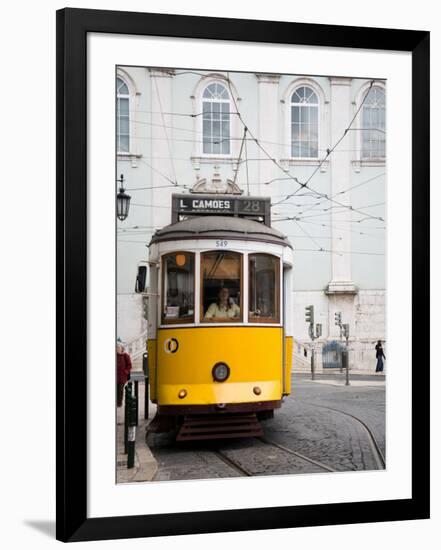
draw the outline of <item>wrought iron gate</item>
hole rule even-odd
[[[343,345],[337,341],[333,340],[333,341],[328,342],[323,346],[322,355],[323,368],[340,368],[342,364],[342,355]]]

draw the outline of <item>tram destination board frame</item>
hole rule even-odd
[[[62,542],[280,528],[429,518],[429,346],[429,32],[422,31],[352,27],[283,22],[229,19],[174,15],[74,9],[57,11],[57,385],[57,476],[56,537]],[[412,57],[412,220],[412,320],[412,496],[405,499],[267,507],[263,501],[250,509],[169,513],[112,517],[88,517],[88,488],[87,329],[88,267],[87,244],[88,227],[87,218],[88,195],[87,172],[87,37],[91,33],[146,36],[219,40],[286,45],[298,45],[410,52]]]
[[[211,195],[202,195],[194,194],[188,195],[174,194],[172,198],[172,223],[176,223],[179,219],[181,215],[200,215],[209,214],[213,215],[217,214],[226,215],[252,217],[261,218],[265,225],[271,226],[271,206],[269,198],[248,196],[244,197],[230,196],[226,198],[215,194]]]

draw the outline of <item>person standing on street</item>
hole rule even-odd
[[[381,340],[379,340],[375,346],[377,363],[376,368],[376,373],[381,372],[383,372],[384,362],[383,364],[383,359],[385,360],[386,359],[382,346]]]
[[[119,340],[116,347],[117,357],[117,382],[116,386],[117,400],[117,406],[121,407],[123,403],[123,397],[124,387],[127,382],[129,378],[132,367],[131,360],[129,354],[125,352],[124,344]]]

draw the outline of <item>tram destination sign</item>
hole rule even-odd
[[[174,194],[172,197],[172,223],[179,221],[183,216],[206,215],[226,215],[250,218],[255,219],[260,219],[266,225],[270,226],[271,222],[270,215],[270,198],[266,197],[247,197],[215,194],[215,195],[202,194],[188,195],[180,195]]]

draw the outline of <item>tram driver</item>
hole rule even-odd
[[[204,317],[205,319],[222,318],[231,318],[240,317],[240,307],[234,303],[233,299],[229,295],[229,288],[221,287],[218,292],[218,296],[217,301],[212,303],[208,308],[206,312]]]

